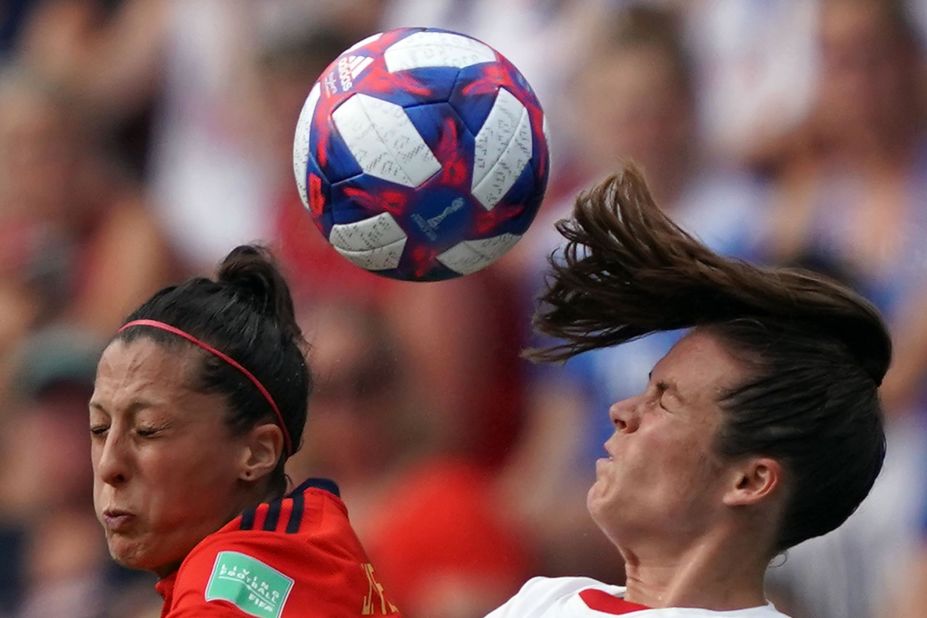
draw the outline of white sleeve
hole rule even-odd
[[[532,600],[531,589],[537,581],[544,578],[536,577],[527,581],[517,593],[502,605],[491,612],[484,618],[515,618],[519,616],[524,616]]]
[[[589,608],[576,596],[582,591],[588,589],[601,590],[613,595],[619,596],[626,590],[621,587],[604,584],[593,579],[584,577],[535,577],[525,583],[521,590],[500,607],[487,614],[485,618],[553,618],[586,617],[604,615],[599,611]],[[741,616],[745,618],[789,618],[778,612],[770,605],[728,612],[718,612],[710,610],[670,608],[646,610],[642,612],[649,616],[665,616],[669,618],[687,616],[703,616],[707,618],[713,616]]]
[[[488,614],[485,618],[528,618],[545,616],[550,609],[555,611],[549,615],[555,615],[557,607],[562,605],[566,599],[581,590],[590,587],[602,585],[595,580],[583,577],[561,577],[557,578],[541,577],[534,577],[526,582],[518,593],[501,606]]]

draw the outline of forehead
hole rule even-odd
[[[140,337],[128,343],[117,338],[104,350],[98,365],[93,400],[117,403],[122,400],[149,399],[168,400],[192,392],[198,357],[196,351],[186,346],[166,346],[146,337]]]
[[[745,378],[745,368],[727,349],[718,337],[702,330],[695,329],[682,338],[654,367],[652,375],[654,380],[663,380],[672,382],[687,399],[704,399],[714,401],[725,391],[735,386]]]

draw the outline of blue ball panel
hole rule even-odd
[[[498,90],[498,85],[484,78],[485,66],[481,64],[468,66],[460,70],[456,84],[448,100],[449,103],[474,136],[478,133],[493,106]]]
[[[458,71],[457,67],[426,67],[389,73],[386,68],[384,60],[372,64],[370,68],[354,83],[354,91],[392,102],[403,107],[425,103],[448,101],[457,79]]]
[[[474,156],[474,136],[448,103],[434,103],[405,108],[406,115],[442,166],[442,170],[437,177],[446,185],[453,183],[462,191],[469,191],[469,183],[472,176],[472,163]],[[428,179],[422,186],[431,183],[433,179]],[[455,165],[464,169],[450,169]]]
[[[439,253],[466,238],[472,222],[473,202],[451,189],[434,188],[427,190],[398,187],[393,183],[365,175],[361,175],[335,184],[332,188],[333,223],[351,223],[369,218],[388,211],[407,235],[407,246],[427,246]]]
[[[359,174],[331,186],[332,195],[333,223],[349,223],[369,218],[385,212],[396,213],[410,198],[407,190],[392,183],[363,174]]]

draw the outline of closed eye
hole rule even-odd
[[[671,411],[664,405],[665,395],[669,388],[669,384],[662,381],[658,381],[655,385],[657,392],[657,397],[660,407],[667,411]]]

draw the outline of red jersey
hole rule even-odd
[[[399,612],[388,600],[361,545],[349,523],[345,506],[338,496],[337,485],[324,479],[310,479],[284,498],[250,509],[201,541],[192,549],[175,573],[159,581],[155,587],[164,599],[162,618],[229,617],[257,616],[264,618],[324,618],[378,616],[400,617]]]

